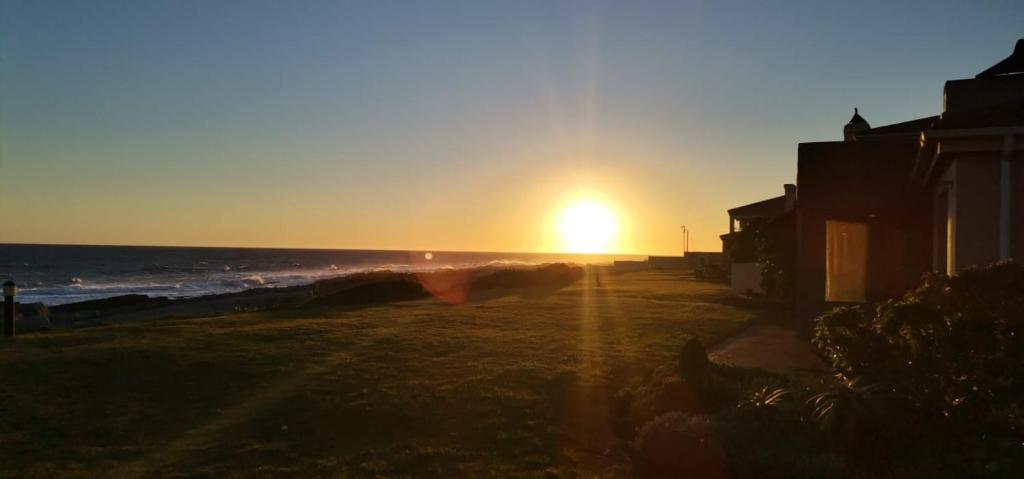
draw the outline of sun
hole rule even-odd
[[[618,218],[608,206],[593,200],[578,200],[567,206],[558,216],[557,225],[562,247],[564,251],[575,253],[610,253],[615,246],[620,227]]]

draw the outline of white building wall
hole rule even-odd
[[[762,276],[761,272],[762,268],[761,264],[756,262],[749,263],[732,263],[731,270],[731,289],[738,294],[743,294],[752,293],[763,294],[764,292],[761,286],[761,282]]]

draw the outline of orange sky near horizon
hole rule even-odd
[[[47,181],[60,183],[59,193],[39,199],[27,211],[10,208],[13,204],[0,205],[0,212],[19,226],[0,233],[3,242],[36,243],[267,247],[530,252],[568,252],[558,227],[558,214],[575,201],[591,200],[611,208],[620,223],[612,247],[605,253],[630,254],[681,254],[681,218],[687,218],[691,229],[702,222],[722,228],[705,230],[713,239],[691,249],[718,249],[717,236],[725,227],[724,211],[694,209],[688,213],[677,184],[679,171],[666,171],[664,176],[637,169],[617,168],[612,160],[588,162],[562,161],[560,167],[517,168],[486,175],[475,169],[441,175],[422,174],[418,180],[385,187],[378,184],[344,184],[341,180],[283,171],[274,172],[275,182],[253,182],[247,177],[268,172],[238,171],[240,181],[231,190],[211,195],[210,179],[176,169],[167,171],[162,181],[123,183],[119,177],[106,177],[85,171],[64,175],[54,173]],[[558,160],[543,158],[527,163],[554,164]],[[685,186],[695,194],[701,184]],[[637,158],[641,152],[625,153]]]

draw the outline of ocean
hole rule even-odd
[[[494,265],[532,265],[555,262],[608,263],[618,259],[638,259],[629,255],[603,255],[457,252],[245,248],[52,245],[0,244],[0,281],[14,280],[19,286],[17,301],[24,303],[40,302],[53,305],[131,294],[177,298],[234,292],[257,287],[279,287],[307,284],[323,279],[370,271],[420,272],[449,268],[467,268]]]

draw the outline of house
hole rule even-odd
[[[753,224],[764,225],[771,225],[775,228],[781,227],[788,231],[792,230],[792,215],[796,199],[796,185],[786,183],[783,195],[734,208],[728,210],[729,220],[729,233],[720,235],[723,251],[730,256],[730,278],[731,288],[738,293],[765,293],[762,283],[762,267],[754,243],[755,239],[745,234]],[[787,234],[787,241],[792,241]]]
[[[796,306],[799,319],[808,321],[833,306],[896,297],[918,284],[922,273],[933,271],[952,273],[972,265],[982,265],[1024,255],[1024,95],[1024,40],[1019,40],[1012,55],[973,78],[946,82],[941,115],[874,128],[856,111],[844,128],[844,141],[801,143],[798,148],[796,219]]]
[[[912,171],[913,178],[924,186],[933,205],[934,224],[932,232],[932,269],[951,273],[973,264],[984,264],[1011,258],[1024,258],[1024,164],[1021,160],[1024,149],[1024,40],[1019,40],[1012,56],[972,79],[950,81],[945,84],[943,114],[931,127],[920,134],[920,146]]]
[[[737,207],[727,210],[729,218],[729,233],[719,236],[723,243],[723,251],[728,250],[728,244],[731,238],[735,237],[736,233],[742,231],[751,221],[760,220],[770,220],[778,217],[793,210],[796,198],[796,185],[790,184],[784,184],[784,195]]]

